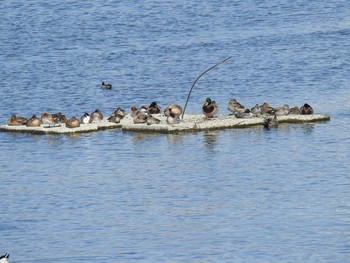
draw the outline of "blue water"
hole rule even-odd
[[[113,130],[87,134],[58,136],[0,133],[0,172],[1,186],[0,253],[9,252],[11,262],[302,262],[349,262],[350,252],[350,138],[349,134],[350,122],[350,3],[346,1],[289,1],[283,0],[261,1],[110,1],[9,1],[0,2],[0,88],[1,92],[0,123],[4,125],[12,113],[27,117],[44,112],[63,112],[69,117],[100,109],[107,117],[118,105],[128,110],[131,105],[146,105],[156,100],[163,108],[172,103],[184,105],[189,88],[198,75],[209,67],[228,56],[233,58],[207,73],[196,83],[186,111],[190,113],[201,113],[201,106],[208,95],[220,105],[219,115],[228,115],[226,105],[232,97],[249,107],[268,101],[272,106],[312,104],[316,113],[330,114],[330,122],[311,124],[282,124],[278,129],[265,130],[260,127],[181,134],[143,134]],[[114,84],[111,91],[101,90],[99,86],[102,81]]]

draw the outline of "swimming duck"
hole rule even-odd
[[[35,114],[28,120],[28,122],[26,124],[27,127],[37,127],[41,125],[41,121],[39,120]]]
[[[213,118],[218,112],[219,109],[218,106],[215,101],[212,101],[209,97],[205,100],[207,101],[203,104],[202,111],[205,116],[205,119]]]
[[[90,115],[86,112],[81,116],[80,121],[82,124],[86,124],[90,123],[90,119],[91,119]]]
[[[66,121],[66,123],[65,123],[67,128],[73,128],[80,127],[80,123],[78,119],[77,119],[74,115],[71,119]]]
[[[233,113],[242,112],[246,111],[245,110],[245,107],[235,99],[231,99],[228,104],[227,109]]]
[[[253,115],[258,116],[261,114],[261,108],[257,103],[255,106],[250,109],[252,110],[250,110]]]
[[[102,82],[101,87],[103,89],[112,89],[112,85],[111,84],[107,84],[104,82]]]
[[[314,113],[314,110],[313,109],[309,104],[305,103],[300,109],[301,114],[304,115],[309,115]]]
[[[58,123],[57,117],[56,119],[53,115],[54,114],[49,114],[45,112],[41,114],[41,120],[42,124],[47,124],[48,126],[48,127],[60,125]]]
[[[275,114],[273,115],[280,116],[288,115],[289,111],[289,105],[287,104],[285,104],[281,107],[275,108],[273,112]]]
[[[147,109],[150,114],[159,114],[161,109],[159,105],[156,105],[158,104],[154,101],[155,102],[152,102],[148,108],[149,109]]]
[[[300,110],[299,107],[295,106],[296,107],[291,108],[288,113],[288,115],[299,115],[300,114]]]
[[[133,122],[136,124],[146,123],[147,121],[148,115],[138,110],[137,112],[136,110],[135,116],[133,118]]]
[[[92,114],[91,112],[90,118],[90,122],[98,122],[102,120],[103,120],[103,116],[100,110],[98,109],[96,109]]]
[[[260,106],[261,114],[273,114],[274,110],[275,109],[268,104],[270,103],[265,102]]]
[[[10,118],[7,123],[10,126],[15,126],[26,125],[26,124],[28,121],[28,119],[23,117],[17,117],[14,113]]]
[[[8,259],[9,261],[9,253],[7,253],[5,254],[0,256],[0,263],[9,263]]]
[[[273,118],[269,118],[265,119],[264,123],[263,124],[264,128],[268,129],[271,128],[277,128],[279,124],[278,121],[276,114]]]
[[[147,125],[157,124],[161,122],[160,121],[158,118],[156,118],[150,114],[147,116]]]

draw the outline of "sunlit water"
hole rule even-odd
[[[64,136],[0,133],[0,176],[1,182],[0,253],[9,252],[11,262],[293,262],[348,262],[350,255],[350,197],[349,193],[350,151],[350,88],[349,60],[350,50],[350,4],[346,1],[225,1],[97,1],[80,3],[65,1],[5,1],[0,3],[0,86],[2,97],[0,105],[0,122],[4,125],[12,113],[27,117],[44,112],[63,112],[69,117],[99,108],[107,117],[118,105],[128,110],[131,105],[146,105],[156,100],[163,108],[171,103],[184,104],[189,88],[197,76],[207,68],[228,56],[234,57],[203,76],[196,85],[189,101],[187,113],[200,113],[202,104],[208,95],[219,103],[221,115],[228,115],[226,104],[233,97],[249,107],[267,101],[274,106],[311,104],[317,113],[329,114],[332,121],[315,124],[283,124],[277,129],[265,130],[261,127],[169,135],[159,134],[124,133],[119,130]],[[114,84],[111,91],[100,90],[101,80]]]

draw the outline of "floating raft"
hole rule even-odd
[[[252,118],[237,118],[233,115],[229,116],[220,116],[216,118],[207,120],[204,119],[203,115],[194,115],[186,114],[179,124],[167,124],[165,115],[160,114],[152,115],[162,121],[158,124],[149,125],[145,124],[134,124],[132,118],[129,114],[117,124],[109,122],[105,119],[99,122],[88,124],[81,124],[80,127],[74,128],[67,128],[63,123],[58,127],[47,127],[43,125],[39,127],[14,126],[2,125],[0,127],[0,131],[11,132],[20,132],[38,134],[63,134],[80,133],[93,132],[101,130],[121,128],[122,131],[142,132],[165,133],[187,132],[209,130],[240,128],[245,128],[253,126],[262,125],[265,119],[260,117]],[[330,116],[321,114],[314,114],[310,115],[294,115],[278,116],[279,123],[295,123],[318,122],[326,121],[330,120]]]
[[[0,131],[11,132],[19,132],[37,134],[60,134],[81,133],[94,132],[96,131],[110,129],[121,128],[121,124],[112,123],[107,120],[101,120],[103,121],[86,124],[81,124],[80,127],[74,128],[67,128],[64,123],[57,126],[51,126],[43,125],[36,127],[17,126],[1,125],[0,127]]]

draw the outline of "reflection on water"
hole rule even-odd
[[[204,144],[208,151],[210,152],[214,152],[215,150],[216,144],[220,131],[205,131],[203,132],[202,132]]]

